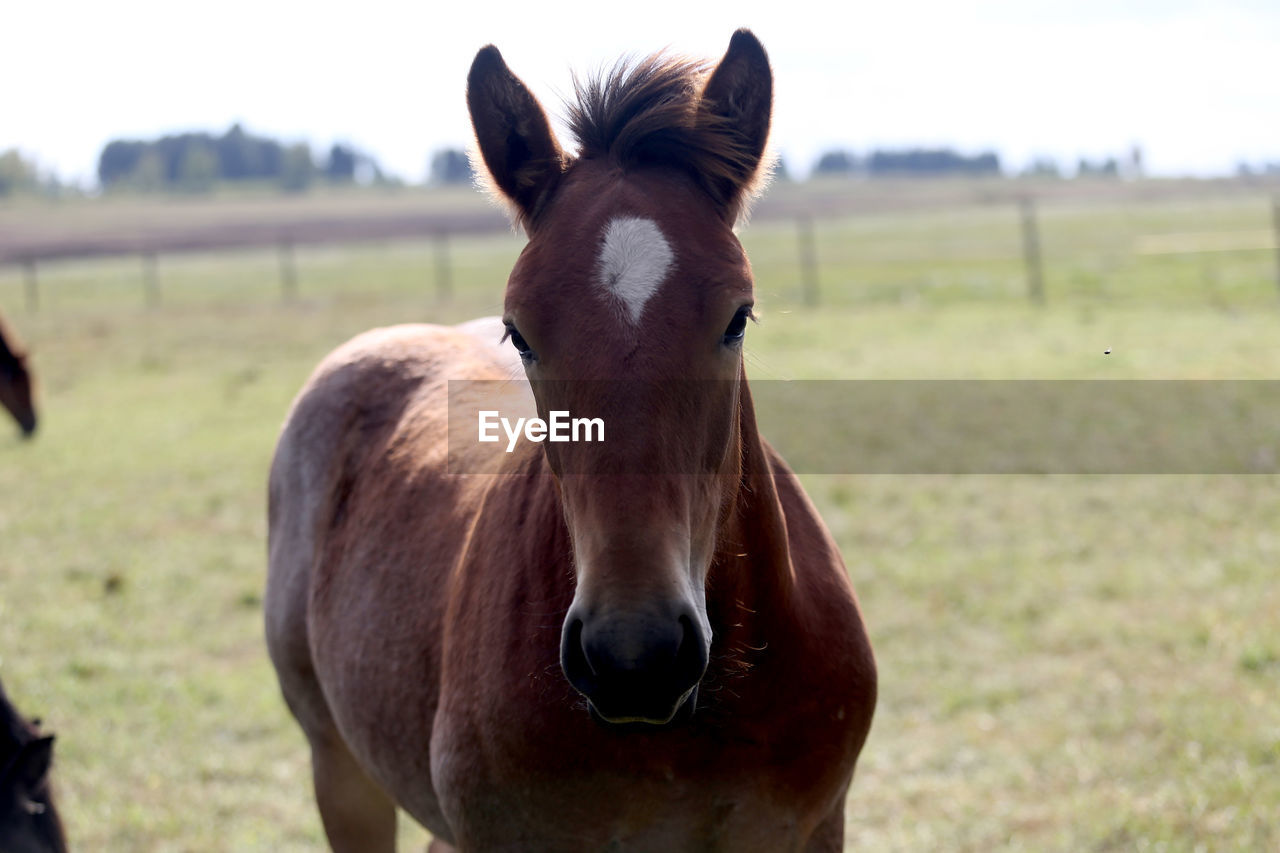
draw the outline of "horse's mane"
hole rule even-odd
[[[574,76],[575,103],[568,105],[569,126],[583,159],[608,159],[623,168],[658,165],[672,166],[686,171],[726,210],[736,211],[761,191],[773,168],[767,157],[763,162],[748,149],[745,140],[730,128],[726,120],[700,107],[702,89],[713,67],[710,62],[657,53],[639,60],[621,59],[612,69],[585,80]]]

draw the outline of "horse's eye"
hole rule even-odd
[[[742,306],[737,311],[725,331],[723,337],[723,344],[727,346],[736,346],[744,340],[747,320],[753,317],[751,306]]]
[[[524,362],[530,362],[536,360],[536,356],[524,338],[514,326],[507,326],[507,336],[510,340]]]

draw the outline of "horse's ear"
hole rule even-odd
[[[720,195],[734,217],[748,198],[758,191],[758,184],[768,177],[768,169],[761,169],[769,134],[772,105],[772,74],[767,55],[761,42],[748,29],[740,29],[732,36],[728,50],[705,84],[700,103],[700,118],[709,129],[728,137],[726,164],[728,168]]]
[[[13,775],[13,781],[17,782],[24,794],[38,791],[43,785],[51,767],[54,736],[49,735],[31,740],[20,747],[17,756],[12,760],[11,771]]]
[[[496,47],[490,45],[480,50],[474,60],[468,77],[467,100],[480,155],[496,189],[515,205],[518,221],[528,229],[539,213],[566,167],[568,159],[558,144],[542,107],[525,85],[510,71]]]

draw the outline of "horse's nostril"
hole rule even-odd
[[[584,625],[580,618],[571,618],[566,621],[562,636],[561,653],[561,665],[566,677],[574,688],[585,694],[589,694],[593,688],[595,671],[584,649],[582,637]]]
[[[683,631],[680,645],[677,653],[675,670],[678,680],[691,686],[701,680],[708,663],[707,645],[697,624],[689,615],[682,615],[679,621]]]
[[[582,634],[584,629],[584,625],[582,620],[575,620],[570,627],[570,642],[575,653],[581,657],[581,662],[591,674],[596,674],[596,668],[593,664],[591,658],[583,644]]]

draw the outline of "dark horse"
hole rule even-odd
[[[758,433],[741,346],[754,299],[751,269],[733,229],[762,171],[772,105],[772,72],[760,41],[743,29],[717,65],[654,56],[580,85],[570,121],[580,152],[561,150],[537,101],[491,46],[478,52],[469,74],[467,98],[483,163],[530,238],[507,282],[504,318],[452,327],[414,325],[375,330],[353,339],[323,360],[295,402],[281,435],[270,474],[266,638],[284,696],[310,743],[316,797],[329,842],[335,850],[392,851],[398,805],[433,832],[435,850],[831,851],[843,847],[845,797],[874,712],[877,670],[842,556],[797,479]],[[523,415],[605,410],[610,428],[631,425],[598,443],[449,445],[448,380],[505,380]],[[657,391],[635,395],[616,392],[622,379]]]
[[[14,344],[12,335],[8,333],[2,317],[0,320],[0,402],[12,415],[18,423],[24,437],[30,437],[36,429],[37,419],[32,397],[32,387],[31,378],[27,367],[25,353]]]
[[[40,734],[37,721],[28,721],[19,715],[0,684],[0,850],[4,853],[59,853],[66,850],[63,828],[55,806],[49,782],[54,736]]]

